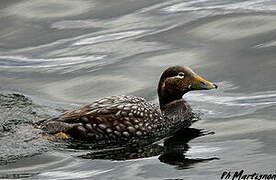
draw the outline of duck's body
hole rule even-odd
[[[194,73],[189,69],[184,67],[176,66],[166,70],[161,77],[158,88],[160,107],[148,102],[144,98],[129,96],[113,96],[101,99],[90,104],[65,113],[56,118],[50,119],[43,123],[42,129],[53,134],[61,132],[65,133],[76,139],[81,139],[93,142],[103,142],[107,144],[114,143],[120,144],[129,143],[138,143],[144,140],[152,142],[160,139],[171,134],[180,128],[187,127],[191,125],[193,114],[189,105],[182,99],[182,95],[189,90],[191,90],[199,84],[194,84]],[[216,88],[217,86],[201,79],[203,83],[208,83],[205,88],[206,89]],[[178,76],[180,72],[186,74],[186,78]],[[173,87],[178,84],[177,88]],[[175,95],[175,97],[171,97],[171,95]]]
[[[65,113],[56,118],[51,119],[44,123],[43,129],[52,134],[63,132],[70,134],[72,137],[93,142],[108,141],[109,144],[114,143],[123,143],[128,142],[135,143],[146,139],[151,141],[155,141],[172,133],[177,129],[190,126],[193,118],[192,119],[193,114],[189,105],[183,100],[167,105],[161,112],[159,107],[153,104],[148,102],[143,98],[131,96],[113,96],[101,99],[93,103]]]

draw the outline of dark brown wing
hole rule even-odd
[[[66,132],[70,134],[75,137],[94,140],[97,140],[105,138],[113,139],[120,138],[128,138],[136,136],[148,135],[152,129],[154,124],[154,121],[161,117],[160,113],[158,109],[155,105],[146,102],[143,98],[128,96],[112,96],[110,97],[101,99],[93,103],[65,113],[56,118],[50,120],[46,122],[44,126],[46,130],[51,133]]]

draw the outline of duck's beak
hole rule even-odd
[[[188,87],[192,90],[208,90],[218,88],[218,86],[217,85],[206,80],[205,80],[198,75],[196,74],[194,74],[193,77],[194,78],[190,86]]]

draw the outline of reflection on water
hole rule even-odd
[[[125,160],[141,158],[145,158],[160,155],[161,153],[160,159],[165,163],[167,163],[166,159],[177,162],[182,162],[186,164],[185,157],[184,153],[189,149],[188,143],[189,141],[198,137],[202,136],[213,133],[209,132],[205,132],[201,130],[192,128],[183,128],[176,133],[172,136],[164,140],[164,146],[157,143],[152,144],[145,146],[122,147],[106,149],[97,151],[93,151],[79,156],[80,157],[88,159],[100,159],[121,160]],[[87,149],[92,148],[90,144],[82,144],[74,142],[68,145],[68,148],[79,149]]]
[[[276,106],[275,79],[275,17],[276,3],[272,0],[255,0],[225,1],[211,0],[171,1],[147,0],[133,1],[122,0],[114,1],[82,0],[72,1],[62,0],[56,1],[23,0],[19,1],[2,1],[0,9],[0,131],[0,178],[59,179],[76,178],[111,179],[202,179],[211,180],[218,179],[225,169],[234,170],[244,169],[250,173],[275,173],[275,110]],[[219,84],[219,89],[215,91],[187,93],[184,97],[201,116],[202,120],[193,124],[193,128],[210,130],[216,134],[190,139],[185,139],[192,135],[190,130],[185,133],[154,145],[129,151],[113,149],[105,152],[59,146],[41,137],[40,131],[32,127],[30,123],[54,116],[83,103],[88,103],[105,96],[121,94],[141,96],[157,104],[156,86],[161,72],[169,66],[177,64],[190,66],[199,74]]]

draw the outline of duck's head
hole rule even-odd
[[[194,72],[188,67],[182,66],[172,66],[174,67],[170,67],[163,72],[160,79],[158,86],[158,93],[160,105],[161,107],[164,105],[179,99],[182,99],[182,96],[186,93],[193,90],[208,90],[212,89],[217,88],[217,85],[208,81],[205,80],[198,75]]]

